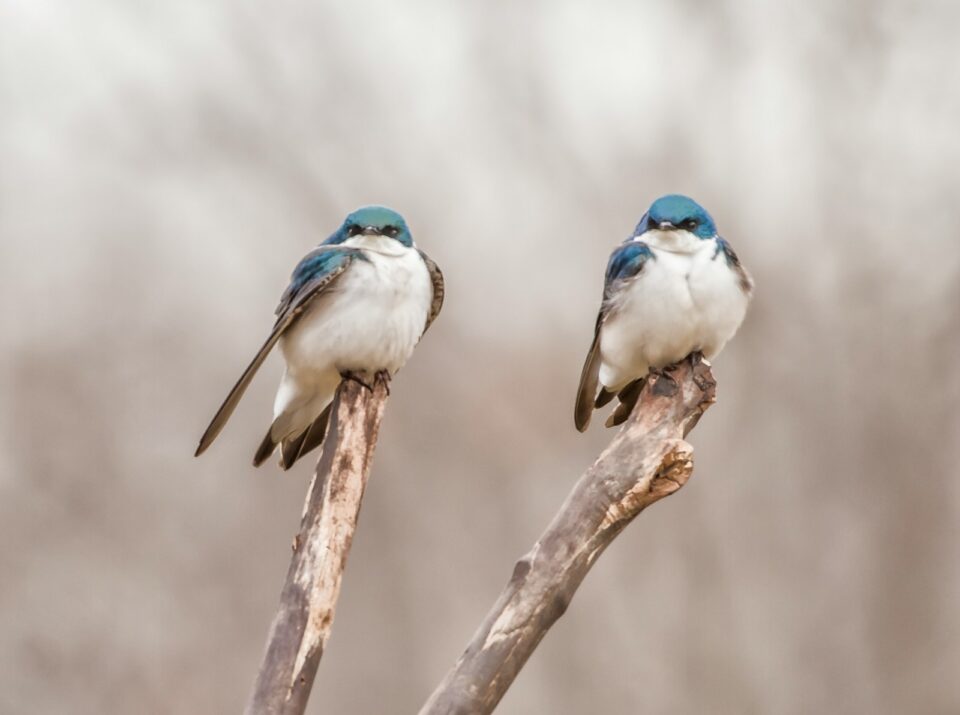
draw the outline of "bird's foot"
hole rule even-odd
[[[702,351],[695,351],[688,356],[691,365],[693,381],[702,392],[707,393],[716,386],[710,369],[712,367],[710,362],[705,356]],[[697,369],[701,366],[706,369]]]
[[[662,379],[675,380],[670,373],[674,371],[679,367],[679,363],[673,363],[664,367],[656,368],[652,367],[648,369],[648,374],[658,379]]]
[[[379,370],[374,377],[374,384],[382,384],[386,391],[387,396],[391,395],[390,386],[391,376],[388,370]]]
[[[364,380],[360,373],[350,370],[340,372],[342,379],[352,381],[357,383],[371,392],[373,391],[373,386]]]
[[[676,372],[685,362],[689,362],[691,367],[695,367],[702,362],[706,362],[703,352],[699,350],[695,350],[682,359],[661,368],[650,368],[649,372],[661,377],[665,377],[675,381],[673,377],[670,373]]]
[[[388,370],[380,370],[374,373],[372,381],[368,382],[366,378],[369,373],[350,370],[340,372],[342,379],[352,381],[357,383],[368,390],[373,392],[377,385],[383,385],[388,396],[390,395],[390,386],[391,376]]]
[[[680,361],[668,365],[661,368],[649,368],[649,375],[654,377],[656,381],[653,386],[655,394],[670,395],[675,394],[676,390],[680,388],[677,380],[673,375],[684,363],[688,362],[694,368],[701,363],[705,363],[709,368],[709,363],[705,358],[701,350],[697,350],[692,352]]]
[[[675,363],[661,368],[649,368],[648,374],[654,378],[652,388],[653,394],[660,395],[672,396],[679,388],[679,384],[670,372],[676,370],[679,365]]]

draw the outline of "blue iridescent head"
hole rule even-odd
[[[403,217],[395,211],[386,207],[373,205],[362,207],[349,214],[340,227],[325,243],[330,244],[339,244],[358,236],[382,236],[396,240],[405,246],[409,247],[413,245],[413,239],[409,229]]]
[[[633,236],[637,237],[650,230],[684,230],[702,239],[711,239],[717,235],[717,230],[712,218],[704,208],[688,197],[677,194],[663,196],[655,200],[636,227]]]

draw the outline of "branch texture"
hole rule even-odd
[[[580,478],[559,511],[531,551],[516,563],[512,577],[464,652],[420,711],[421,715],[472,715],[492,712],[546,632],[565,611],[580,584],[600,554],[642,509],[683,487],[693,471],[693,450],[684,438],[715,399],[715,384],[708,363],[691,355],[666,376],[650,377],[631,417],[590,469]]]
[[[389,389],[386,380],[377,378],[371,390],[352,380],[344,380],[338,390],[324,447],[307,496],[300,530],[293,543],[293,555],[281,596],[281,602],[270,631],[265,655],[246,711],[247,715],[298,715],[303,713],[333,620],[343,572],[355,529]]]

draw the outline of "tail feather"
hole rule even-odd
[[[305,437],[301,445],[297,459],[307,454],[321,445],[325,437],[329,421],[332,404],[325,408],[305,433]]]
[[[298,434],[289,434],[278,439],[275,435],[282,431],[277,428],[286,424],[287,420],[280,416],[271,425],[255,454],[253,464],[258,467],[271,456],[279,444],[281,451],[280,466],[287,471],[302,457],[322,444],[325,436],[331,410],[331,405],[327,405],[317,418],[305,429]]]
[[[608,418],[605,424],[606,428],[619,425],[626,421],[632,412],[638,400],[644,386],[646,378],[635,379],[617,393],[619,403],[615,410]]]
[[[281,443],[281,456],[280,465],[283,470],[289,470],[297,460],[301,450],[303,443],[307,436],[309,429],[294,437],[285,439]]]
[[[616,392],[607,391],[606,387],[601,386],[600,390],[597,395],[594,404],[594,408],[601,408],[610,402],[616,394]]]
[[[253,459],[253,466],[258,467],[272,455],[277,445],[273,437],[273,425],[271,425],[256,452]]]

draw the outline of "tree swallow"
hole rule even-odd
[[[596,322],[594,338],[583,367],[575,407],[575,425],[581,433],[588,427],[593,409],[606,405],[615,395],[620,402],[605,424],[609,427],[623,423],[632,411],[648,373],[662,369],[698,351],[708,358],[717,355],[743,322],[754,284],[729,244],[717,232],[713,219],[698,203],[683,195],[668,195],[655,200],[626,241],[612,253],[607,267],[602,302]]]
[[[350,213],[336,232],[300,261],[280,299],[272,332],[228,395],[199,442],[197,456],[207,449],[223,428],[264,359],[278,342],[287,365],[274,403],[274,419],[255,454],[253,464],[259,467],[280,444],[282,469],[289,469],[299,458],[322,444],[334,395],[342,379],[372,379],[383,370],[391,376],[405,364],[422,335],[440,312],[444,295],[444,280],[438,266],[416,246],[403,216],[382,206],[367,206]]]

